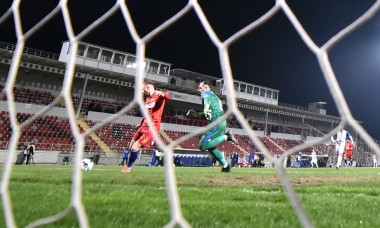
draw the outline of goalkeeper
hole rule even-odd
[[[201,139],[199,144],[199,148],[203,151],[207,150],[221,163],[223,167],[221,171],[224,172],[230,172],[231,166],[227,163],[222,154],[216,147],[219,144],[226,140],[233,142],[234,144],[238,144],[231,132],[224,133],[226,126],[226,121],[224,120],[218,125],[211,129],[206,132]],[[197,112],[193,110],[189,110],[186,115],[192,117],[200,117],[204,116],[210,123],[217,121],[223,114],[223,109],[222,104],[218,97],[211,91],[211,83],[208,81],[204,81],[200,83],[198,91],[201,93],[202,103],[204,107],[203,112]]]

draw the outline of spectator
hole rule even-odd
[[[373,155],[373,166],[374,168],[379,166],[378,165],[377,157],[374,153]]]
[[[162,160],[163,154],[163,152],[157,147],[156,147],[154,152],[153,161],[153,165],[156,166],[162,166],[163,164]]]
[[[174,161],[175,166],[178,167],[183,166],[181,164],[181,160],[179,155],[176,155]]]
[[[32,142],[25,147],[25,148],[23,157],[21,161],[21,165],[22,165],[25,159],[26,158],[27,158],[26,165],[29,165],[30,163],[31,158],[33,161],[33,157],[35,148],[34,142]]]
[[[302,167],[301,166],[302,153],[300,151],[299,154],[296,156],[295,167],[296,168]]]
[[[123,166],[127,164],[128,157],[129,153],[129,150],[128,149],[124,151],[123,155],[123,159],[121,163],[120,162],[119,166],[123,165]]]
[[[235,158],[237,157],[237,153],[235,152],[233,152],[231,156],[231,166],[234,167],[236,166],[236,162]]]

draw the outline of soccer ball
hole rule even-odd
[[[85,171],[89,171],[93,168],[94,164],[92,160],[88,159],[83,159],[80,164],[80,166],[81,170]]]

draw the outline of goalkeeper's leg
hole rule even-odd
[[[224,134],[225,126],[226,128],[226,123],[225,121],[220,124],[212,129],[206,132],[203,136],[200,141],[199,147],[202,151],[206,151],[206,150],[213,154],[218,161],[222,164],[223,168],[227,168],[228,164],[224,158],[222,152],[217,149],[216,146],[217,145],[226,140],[227,138]]]
[[[226,121],[223,121],[223,122],[211,129],[206,132],[203,136],[200,141],[199,148],[203,151],[214,148],[214,147],[227,139],[227,136],[224,135],[224,133],[226,126]]]
[[[224,158],[222,152],[216,148],[214,147],[215,148],[211,148],[207,150],[214,155],[217,160],[221,163],[223,167],[226,167],[228,164]]]

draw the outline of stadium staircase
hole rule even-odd
[[[286,150],[272,139],[270,137],[266,136],[266,137],[268,140],[269,141],[274,145],[277,147],[275,148],[277,148],[281,151],[282,151],[283,154]]]
[[[249,158],[250,155],[251,154],[247,152],[244,148],[239,145],[236,145],[231,142],[230,143],[234,145],[242,152],[243,152],[243,154],[248,156]]]
[[[235,135],[235,136],[238,140],[239,141],[239,145],[246,151],[249,153],[248,151],[254,152],[256,151],[254,146],[254,142],[250,139],[249,140],[248,136],[242,135]]]
[[[170,137],[164,130],[160,130],[160,132],[161,136],[165,139],[170,143],[174,142],[174,140],[170,138]],[[177,145],[176,148],[183,148],[179,145]]]
[[[91,133],[89,136],[91,137],[93,141],[97,143],[100,147],[106,154],[111,156],[115,155],[114,153],[106,143],[94,133]],[[86,131],[90,128],[86,122],[81,119],[78,119],[78,122],[80,126],[85,131]]]

